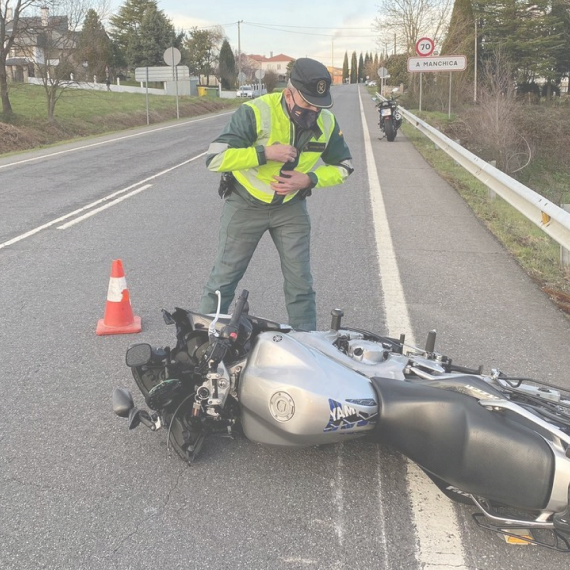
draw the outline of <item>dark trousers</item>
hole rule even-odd
[[[217,257],[202,295],[200,305],[198,310],[203,313],[215,313],[217,306],[217,297],[214,291],[219,290],[221,295],[221,313],[228,313],[238,284],[245,272],[259,242],[265,231],[269,232],[279,254],[284,282],[284,291],[289,323],[295,329],[316,330],[316,312],[315,293],[312,287],[313,280],[310,269],[310,221],[305,200],[295,199],[283,204],[265,204],[254,202],[252,197],[242,195],[245,191],[241,189],[240,193],[234,191],[225,201],[221,217]]]

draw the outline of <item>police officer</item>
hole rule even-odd
[[[324,64],[309,58],[295,60],[287,87],[280,93],[268,94],[243,104],[236,111],[222,133],[209,147],[206,160],[209,170],[223,173],[219,194],[225,198],[221,219],[217,257],[202,295],[198,311],[212,314],[217,308],[216,289],[221,292],[221,313],[228,313],[237,285],[244,274],[262,235],[268,230],[279,254],[284,281],[284,290],[289,323],[295,329],[316,330],[316,306],[310,264],[310,221],[305,198],[310,195],[313,188],[320,188],[343,183],[353,171],[350,152],[334,115],[328,110],[333,104],[330,92],[331,78]]]

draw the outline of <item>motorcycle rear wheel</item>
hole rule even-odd
[[[397,131],[394,124],[392,120],[385,120],[384,124],[387,141],[391,142],[395,140]]]

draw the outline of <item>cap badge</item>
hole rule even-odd
[[[325,94],[326,93],[327,85],[325,80],[320,80],[317,84],[316,89],[318,94],[321,95]]]

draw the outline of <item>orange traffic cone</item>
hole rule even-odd
[[[99,320],[97,325],[96,334],[101,335],[120,334],[137,333],[142,330],[140,317],[134,316],[131,305],[125,277],[121,260],[113,260],[105,310],[104,319]]]

